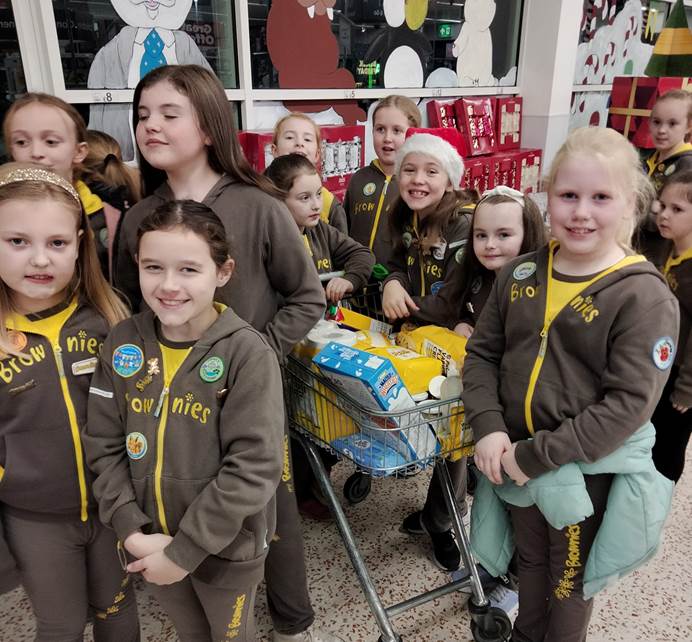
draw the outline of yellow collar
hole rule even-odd
[[[77,191],[85,211],[88,216],[102,209],[103,209],[103,203],[99,196],[93,193],[83,181],[79,180],[76,181],[74,186]]]
[[[664,266],[663,273],[666,276],[672,268],[680,264],[686,260],[692,259],[692,248],[688,248],[688,249],[675,258],[672,250]]]

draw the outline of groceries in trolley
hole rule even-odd
[[[431,426],[417,410],[415,402],[404,385],[398,373],[388,358],[337,343],[328,343],[313,359],[323,376],[363,408],[380,412],[362,413],[358,418],[359,433],[347,443],[332,441],[332,446],[344,453],[344,448],[350,448],[348,454],[358,463],[372,467],[374,458],[384,461],[391,460],[391,464],[383,467],[388,468],[402,465],[402,460],[413,463],[428,460],[440,452],[440,445]],[[357,437],[364,438],[360,442]]]

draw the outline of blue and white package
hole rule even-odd
[[[406,465],[407,461],[398,451],[390,447],[375,435],[367,435],[359,433],[332,440],[332,447],[346,456],[376,476],[385,474],[389,471],[394,471]]]
[[[324,347],[313,359],[323,375],[363,407],[395,413],[407,411],[399,417],[387,418],[383,425],[383,418],[364,415],[358,423],[362,434],[351,436],[355,438],[360,436],[382,447],[383,452],[393,451],[399,454],[398,466],[417,461],[429,459],[440,451],[439,443],[429,425],[422,421],[420,414],[415,411],[416,405],[389,359],[351,347],[332,342]],[[340,448],[333,442],[335,448]]]

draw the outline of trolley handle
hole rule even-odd
[[[340,277],[344,277],[345,271],[341,270],[339,271],[334,271],[326,273],[319,274],[319,278],[322,283],[327,282],[334,278]]]

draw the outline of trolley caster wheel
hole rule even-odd
[[[345,482],[343,492],[346,499],[352,504],[357,504],[361,502],[369,495],[371,487],[371,478],[359,472],[356,472],[349,477]]]
[[[396,641],[399,642],[403,642],[403,638],[400,635],[396,634]],[[381,635],[378,639],[378,642],[384,642],[384,639]]]
[[[506,642],[511,639],[512,625],[505,611],[497,607],[489,607],[487,613],[471,620],[471,632],[475,642]]]

